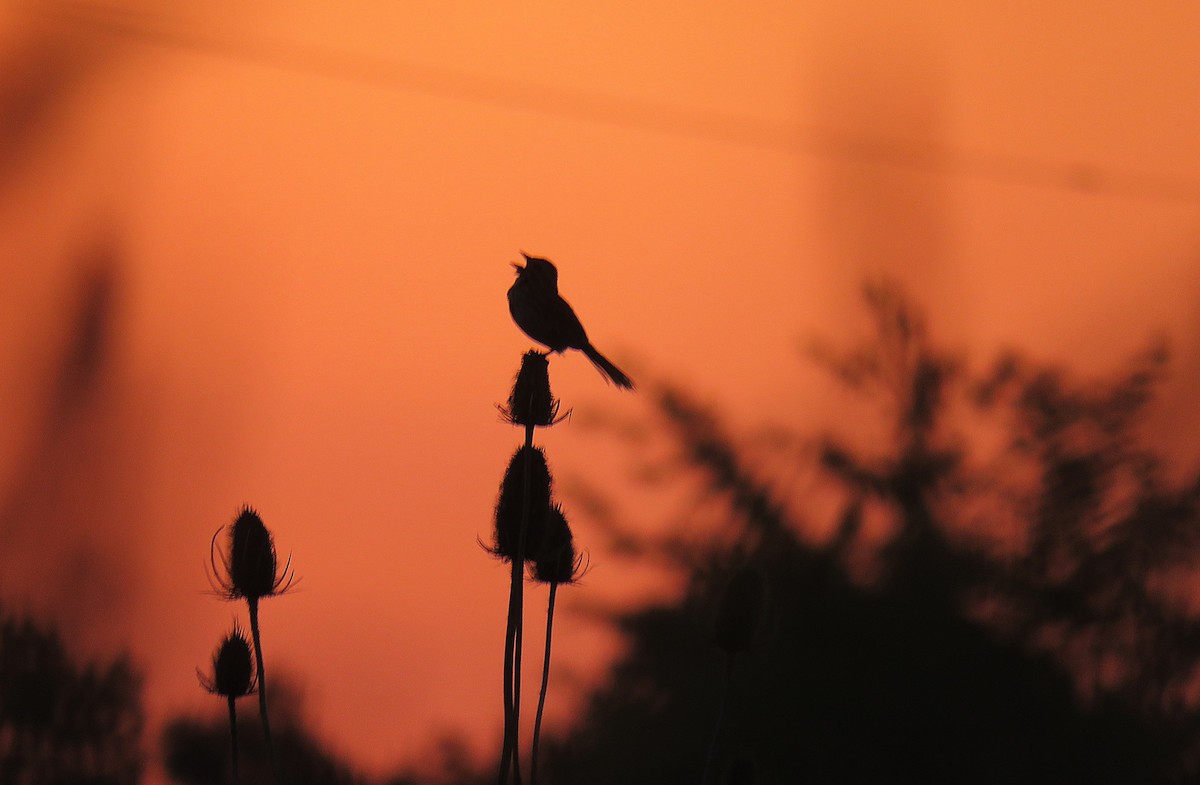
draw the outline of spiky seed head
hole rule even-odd
[[[235,624],[234,628],[225,638],[215,651],[213,657],[213,673],[211,677],[201,676],[201,683],[209,691],[220,696],[236,698],[252,693],[254,688],[254,675],[250,644],[241,629]]]
[[[537,447],[522,446],[514,454],[504,475],[495,512],[494,545],[490,551],[506,561],[517,558],[520,546],[519,542],[522,526],[522,517],[527,484],[529,491],[529,518],[526,528],[522,558],[538,553],[550,508],[551,478],[543,450]]]
[[[247,598],[259,598],[273,594],[275,589],[277,561],[272,537],[254,508],[247,506],[241,510],[230,531],[229,571],[231,584],[237,593]]]
[[[233,523],[229,525],[227,543],[224,552],[219,548],[217,540],[223,529],[214,534],[211,546],[210,561],[212,571],[210,579],[215,590],[226,599],[246,599],[253,603],[260,599],[287,591],[296,579],[289,560],[281,567],[277,560],[273,539],[258,513],[251,506],[243,506]]]
[[[569,524],[560,504],[553,504],[549,511],[540,548],[534,558],[532,574],[535,580],[545,583],[568,584],[573,583],[581,574],[582,558],[577,554]]]
[[[507,405],[500,407],[503,418],[514,425],[542,427],[550,426],[557,422],[560,402],[554,399],[551,392],[548,374],[548,360],[544,354],[531,350],[524,355],[511,392]]]
[[[719,603],[714,632],[714,641],[718,647],[731,654],[747,650],[760,629],[765,611],[767,590],[765,579],[761,572],[753,566],[747,565],[736,572],[727,585]]]

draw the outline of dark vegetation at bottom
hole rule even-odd
[[[141,703],[141,676],[125,655],[106,661],[81,662],[71,656],[54,627],[11,614],[0,606],[0,783],[7,785],[132,785],[140,780],[143,767],[141,736],[144,718]]]
[[[272,718],[278,724],[272,726],[272,740],[279,763],[281,780],[292,785],[365,785],[368,779],[355,771],[352,765],[323,748],[322,744],[304,725],[297,691],[285,680],[273,689],[269,699]],[[172,780],[183,785],[220,785],[231,782],[232,776],[229,749],[229,721],[222,712],[208,718],[178,718],[168,724],[163,733],[164,767]],[[254,712],[246,712],[238,719],[238,735],[241,747],[240,761],[241,781],[247,783],[269,783],[272,777],[271,767],[261,723]]]
[[[1113,699],[1082,707],[1067,673],[1048,655],[1032,654],[903,586],[868,592],[847,582],[837,563],[786,535],[764,540],[750,556],[763,571],[772,591],[772,624],[757,647],[738,658],[720,751],[721,767],[751,767],[755,782],[888,783],[1118,783],[1162,781],[1177,756],[1185,729],[1165,722],[1154,723]],[[708,735],[717,706],[722,663],[693,614],[676,607],[655,607],[617,621],[633,647],[612,672],[608,688],[592,697],[580,724],[546,751],[548,783],[698,783]],[[716,602],[702,586],[695,586],[691,604],[698,608]]]

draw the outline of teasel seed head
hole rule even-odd
[[[574,583],[585,571],[584,556],[577,554],[569,524],[560,504],[554,504],[550,507],[540,547],[534,557],[532,572],[534,580],[544,583],[569,584]]]
[[[514,454],[504,475],[495,512],[494,543],[490,551],[506,562],[517,557],[518,545],[522,522],[523,501],[525,497],[526,481],[526,455],[530,466],[528,487],[529,491],[529,520],[526,528],[524,554],[528,559],[538,553],[550,508],[551,478],[543,450],[537,447],[522,446]]]
[[[735,573],[727,585],[719,603],[714,631],[714,643],[730,655],[747,650],[753,642],[761,628],[766,606],[767,588],[764,575],[756,568],[747,564]]]
[[[553,425],[562,419],[558,414],[561,402],[553,398],[550,388],[547,355],[532,350],[523,355],[520,368],[515,378],[513,388],[506,405],[499,406],[502,418],[514,425],[545,427]]]
[[[241,697],[253,693],[255,685],[254,671],[250,643],[236,623],[232,630],[214,652],[212,664],[213,672],[211,677],[199,673],[202,686],[211,693],[229,698]]]
[[[218,590],[229,599],[244,598],[253,601],[285,592],[296,579],[289,560],[280,568],[276,555],[273,538],[254,509],[247,505],[242,508],[234,522],[228,528],[228,551],[220,554],[216,543],[221,531],[214,534],[210,552],[210,561]]]

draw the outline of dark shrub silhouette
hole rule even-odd
[[[271,740],[281,780],[291,785],[363,785],[367,780],[350,765],[326,750],[321,742],[305,728],[299,699],[295,689],[287,678],[275,680],[269,699],[269,709],[273,720]],[[203,718],[178,717],[168,723],[162,737],[164,766],[170,778],[181,785],[227,785],[232,777],[229,749],[230,728],[227,713],[215,712]],[[272,780],[272,766],[261,723],[255,718],[239,717],[237,729],[241,781],[247,783],[264,783]]]
[[[954,355],[935,346],[917,312],[892,286],[866,287],[876,334],[861,347],[813,352],[847,387],[881,404],[886,442],[855,449],[840,438],[782,439],[832,489],[846,501],[833,535],[817,538],[794,502],[751,468],[783,459],[757,454],[726,433],[718,417],[669,385],[650,392],[681,461],[647,476],[698,478],[722,530],[697,537],[689,520],[659,539],[640,536],[639,527],[598,520],[622,553],[676,568],[686,588],[683,603],[608,614],[630,646],[568,735],[545,742],[547,782],[697,783],[702,777],[709,731],[720,704],[724,654],[710,645],[723,581],[731,565],[751,562],[761,573],[771,600],[763,632],[739,654],[716,756],[718,772],[762,782],[1089,783],[1172,782],[1194,774],[1197,736],[1186,691],[1196,662],[1198,625],[1181,600],[1198,560],[1200,480],[1173,484],[1137,435],[1166,354],[1155,347],[1113,379],[1089,383],[1008,355],[978,379]],[[980,448],[984,430],[1003,435],[991,454]],[[871,517],[888,522],[882,532],[863,533]]]
[[[0,783],[50,785],[83,783],[129,785],[139,781],[143,763],[140,744],[143,721],[141,702],[141,677],[125,655],[108,662],[76,663],[65,649],[55,629],[29,619],[9,616],[0,609]]]

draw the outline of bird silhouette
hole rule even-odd
[[[550,261],[522,253],[526,265],[513,263],[517,277],[508,291],[509,308],[513,319],[519,328],[535,341],[548,347],[551,353],[560,353],[568,349],[578,349],[586,355],[606,379],[622,388],[633,389],[633,384],[629,377],[592,346],[579,319],[569,304],[558,292],[558,275],[556,267]]]

